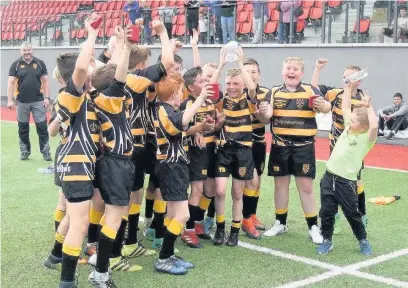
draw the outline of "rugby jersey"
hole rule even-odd
[[[59,133],[60,137],[60,144],[62,144],[66,143],[67,139],[67,135],[69,134],[69,125],[65,131],[60,125]],[[53,104],[50,121],[49,120],[49,124],[53,122],[57,116],[57,110],[61,109],[59,108],[58,99],[56,99]],[[65,87],[59,89],[58,94],[62,93],[65,89]]]
[[[126,156],[131,156],[133,149],[133,138],[127,116],[126,105],[132,105],[132,97],[125,102],[126,98],[124,94],[124,88],[125,84],[114,79],[114,83],[104,90],[100,92],[95,90],[90,93],[92,99],[95,104],[95,109],[102,133],[102,141],[106,152]]]
[[[329,134],[330,143],[331,147],[335,147],[334,146],[341,134],[345,130],[344,121],[342,107],[342,96],[344,93],[344,89],[337,89],[331,88],[333,89],[324,89],[328,92],[325,95],[325,99],[331,103],[332,119],[332,125],[331,130]],[[357,91],[357,95],[351,97],[351,112],[357,106],[361,106],[362,102],[362,90],[358,89]]]
[[[211,100],[207,99],[197,112],[188,126],[190,127],[194,126],[206,120],[207,115],[211,116],[216,122],[216,115],[215,106]],[[211,146],[215,144],[214,139],[215,141],[215,129],[211,129],[213,130],[202,132],[207,146]],[[196,100],[196,98],[190,95],[180,106],[180,110],[184,111],[192,105]],[[194,140],[194,135],[187,136],[187,145],[193,147],[197,146]]]
[[[58,96],[56,108],[56,113],[61,117],[65,117],[70,114],[69,120],[65,120],[65,125],[62,126],[65,134],[66,140],[59,153],[56,163],[56,168],[60,176],[60,181],[90,181],[94,179],[95,163],[100,141],[100,127],[96,115],[95,108],[93,103],[86,93],[78,93],[71,79],[66,88]]]
[[[252,140],[255,142],[265,143],[265,124],[261,123],[256,117],[252,117],[252,126],[253,130],[252,135]],[[271,90],[265,87],[259,86],[258,84],[257,88],[256,93],[257,106],[258,105],[262,102],[270,100],[271,96]]]
[[[163,102],[156,102],[157,107],[154,112],[154,122],[157,145],[157,152],[156,156],[158,161],[173,162],[181,162],[188,163],[187,155],[183,147],[183,139],[185,136],[185,130],[189,127],[183,127],[182,120],[184,112],[175,110],[174,107],[167,103]]]
[[[225,121],[219,135],[219,143],[222,147],[227,143],[237,143],[245,146],[252,147],[252,134],[253,130],[252,125],[252,113],[254,113],[256,109],[256,104],[250,101],[247,93],[243,93],[239,98],[233,98],[228,96],[227,93],[216,105],[218,111],[224,113]]]
[[[271,123],[271,132],[273,135],[273,143],[280,146],[302,146],[314,143],[314,138],[317,133],[317,123],[315,117],[316,114],[313,109],[308,107],[310,97],[314,95],[322,96],[318,89],[308,84],[300,83],[295,91],[292,92],[287,90],[285,85],[276,86],[272,88],[271,94],[273,101],[272,105],[273,109],[273,115]]]
[[[153,88],[147,89],[153,84],[159,82],[162,77],[166,75],[165,66],[160,62],[145,69],[136,71],[128,74],[126,79],[125,92],[129,106],[130,120],[130,125],[133,138],[133,145],[136,147],[144,147],[146,143],[146,133],[148,129],[149,122],[148,109],[148,103],[154,99],[155,93]],[[151,129],[154,133],[154,128],[152,125]]]

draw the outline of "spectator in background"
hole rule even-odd
[[[401,35],[408,36],[408,22],[407,7],[401,5],[400,10],[400,16],[397,20],[397,41],[401,41]],[[378,37],[379,44],[380,43],[384,43],[384,36],[391,37],[393,36],[394,31],[393,26],[394,28],[395,19],[392,23],[390,28],[383,28],[381,33]]]
[[[215,37],[218,37],[218,42],[219,44],[223,44],[223,37],[221,21],[221,6],[223,2],[224,1],[219,1],[211,0],[210,2],[209,0],[209,5],[211,8],[211,12],[214,16],[215,28]]]
[[[30,42],[23,42],[20,47],[21,57],[12,64],[9,71],[7,95],[8,97],[8,108],[14,109],[17,104],[17,113],[19,141],[21,154],[21,160],[27,160],[31,152],[31,147],[29,133],[30,114],[32,113],[36,127],[37,133],[39,137],[39,144],[41,153],[46,161],[52,161],[50,152],[49,139],[47,128],[46,110],[49,104],[50,99],[49,94],[49,84],[47,68],[43,61],[33,56],[33,50]],[[16,102],[14,102],[13,96],[16,96]]]
[[[124,11],[127,12],[128,12],[129,18],[132,24],[135,24],[136,19],[142,18],[141,17],[141,13],[138,1],[130,0],[128,0],[124,7]]]
[[[214,33],[215,27],[214,18],[211,14],[209,20],[208,17],[208,10],[204,9],[204,10],[200,12],[199,19],[200,43],[204,44],[208,44],[206,43],[214,44]],[[207,41],[207,37],[208,33],[210,38],[208,42]]]
[[[301,0],[289,0],[287,1],[282,1],[280,4],[280,8],[283,14],[283,19],[282,19],[284,26],[285,39],[286,43],[289,43],[290,27],[292,21],[291,16],[291,9],[293,6],[293,11],[301,6]],[[293,32],[292,30],[293,36],[292,43],[296,43],[297,41],[296,29],[297,25],[298,17],[293,12]]]
[[[111,55],[109,49],[110,48],[104,48],[104,49],[100,55],[99,55],[97,60],[98,60],[103,63],[106,64],[108,63],[111,57]]]
[[[251,43],[252,44],[259,44],[263,36],[264,26],[268,18],[268,10],[266,4],[266,2],[262,1],[253,1],[253,25],[254,37]],[[262,19],[263,16],[263,21]]]
[[[144,22],[143,27],[143,38],[142,43],[150,45],[153,45],[152,36],[152,29],[150,25],[150,23],[152,20],[152,9],[147,5],[147,1],[146,0],[142,0],[140,3],[141,7],[141,14]]]
[[[224,0],[221,7],[221,19],[223,43],[225,44],[229,41],[235,41],[235,35],[234,14],[234,7],[236,3],[235,1],[226,1]]]
[[[396,93],[393,97],[393,104],[384,108],[378,110],[379,120],[379,129],[378,136],[384,136],[384,130],[385,126],[392,131],[390,133],[386,139],[393,139],[398,131],[408,129],[408,105],[403,102],[403,98],[400,93]]]
[[[186,14],[187,27],[189,35],[192,36],[193,34],[193,29],[198,30],[199,13],[200,1],[196,0],[185,0]]]
[[[166,6],[161,6],[159,12],[160,18],[161,20],[164,24],[166,28],[169,39],[173,38],[172,37],[172,32],[173,22],[172,24],[173,18],[177,13],[177,9],[176,7]]]

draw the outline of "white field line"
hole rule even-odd
[[[408,282],[405,282],[390,278],[375,275],[359,271],[357,270],[364,268],[397,258],[408,254],[408,249],[404,249],[396,251],[350,265],[341,267],[340,266],[309,258],[295,255],[264,247],[255,245],[248,243],[239,241],[238,246],[251,250],[298,262],[317,267],[330,270],[330,271],[304,279],[285,284],[278,287],[300,287],[323,281],[336,276],[346,274],[373,281],[399,287],[408,287]]]
[[[331,270],[315,276],[292,282],[279,286],[277,287],[280,288],[294,288],[306,286],[315,283],[320,282],[339,275],[343,274],[344,273],[340,270]]]

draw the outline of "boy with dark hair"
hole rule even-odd
[[[191,193],[189,199],[189,211],[190,217],[186,224],[186,228],[180,238],[190,247],[195,248],[201,248],[202,246],[197,236],[208,239],[211,239],[209,234],[206,233],[200,219],[198,215],[202,209],[198,204],[203,204],[201,199],[203,195],[204,183],[208,178],[214,179],[215,169],[215,154],[214,152],[215,144],[214,140],[215,136],[215,125],[216,113],[215,106],[211,100],[207,99],[199,109],[190,124],[191,128],[186,132],[188,147],[187,154],[190,161],[189,166],[189,177],[191,185]],[[187,71],[184,75],[184,85],[187,89],[189,93],[188,97],[180,106],[181,111],[185,110],[193,104],[199,96],[206,85],[207,81],[203,78],[201,67],[196,67]]]
[[[384,130],[385,126],[392,131],[390,133],[387,137],[387,139],[393,139],[398,131],[408,129],[408,105],[403,102],[403,98],[401,93],[396,93],[393,97],[393,104],[386,107],[378,110],[379,120],[379,131],[378,136],[384,136]]]
[[[152,26],[161,39],[163,56],[161,61],[153,65],[148,67],[149,59],[151,55],[150,49],[136,46],[132,47],[129,63],[129,73],[126,79],[125,92],[128,99],[132,99],[132,104],[129,108],[130,114],[130,124],[133,137],[133,152],[132,159],[135,165],[135,176],[132,189],[129,214],[128,236],[122,251],[122,256],[132,257],[155,254],[155,251],[145,249],[142,244],[137,242],[137,236],[140,208],[143,196],[144,175],[147,167],[146,162],[147,158],[146,153],[146,135],[148,128],[148,102],[154,99],[156,93],[152,93],[153,85],[161,80],[172,67],[174,63],[170,40],[166,32],[164,24],[160,21],[154,21]],[[149,185],[146,195],[146,210],[151,210],[148,218],[152,218],[156,193],[156,189]],[[165,202],[157,199],[156,204],[156,210],[159,204],[163,203],[165,208]],[[164,212],[162,216],[160,211],[156,211],[157,217],[163,216],[162,223],[164,220]]]
[[[256,85],[251,79],[244,66],[244,54],[242,48],[238,47],[238,60],[240,68],[230,69],[227,73],[226,80],[227,92],[217,105],[217,109],[225,115],[225,121],[220,133],[216,164],[215,180],[216,184],[216,201],[215,203],[217,216],[216,220],[217,224],[217,228],[213,240],[214,244],[219,245],[223,244],[225,240],[225,197],[229,176],[232,175],[232,191],[233,205],[232,210],[233,220],[231,226],[231,232],[226,244],[229,246],[234,246],[238,245],[238,237],[241,224],[242,212],[242,200],[245,181],[252,179],[253,175],[252,140],[252,113],[255,112],[256,96]],[[221,48],[219,66],[209,83],[218,83],[221,72],[226,63],[225,51]]]
[[[188,159],[183,147],[183,142],[184,132],[198,110],[205,101],[207,97],[214,93],[207,87],[203,89],[200,95],[192,105],[183,111],[178,110],[181,100],[183,79],[178,73],[171,73],[157,84],[156,90],[158,99],[157,107],[154,112],[155,129],[158,147],[157,152],[158,163],[156,169],[156,173],[160,183],[160,190],[163,198],[167,203],[167,213],[166,230],[163,242],[158,259],[155,264],[155,269],[160,272],[175,274],[187,274],[187,270],[195,266],[179,258],[174,255],[174,244],[184,225],[189,218],[187,189],[189,185]]]
[[[260,222],[256,215],[256,214],[260,192],[261,178],[265,165],[266,155],[265,124],[261,123],[256,117],[253,117],[252,124],[253,129],[252,136],[253,145],[252,146],[252,154],[254,161],[254,166],[255,166],[253,179],[246,181],[243,198],[243,218],[242,229],[250,238],[259,239],[261,234],[256,230],[265,230],[265,226]],[[244,66],[253,81],[256,85],[256,99],[258,104],[267,100],[266,99],[270,98],[270,89],[260,86],[259,84],[261,76],[259,65],[256,60],[249,58],[244,62]]]
[[[318,254],[326,254],[333,249],[332,238],[335,216],[340,205],[360,245],[360,252],[364,255],[372,255],[372,250],[369,243],[366,238],[367,235],[358,206],[358,198],[356,194],[356,181],[363,159],[374,145],[377,137],[378,125],[377,118],[370,102],[370,97],[364,93],[361,104],[366,107],[356,107],[352,113],[351,109],[352,93],[360,83],[351,83],[346,85],[342,97],[342,109],[345,127],[336,144],[326,165],[327,170],[321,181],[321,226],[323,238],[323,242],[317,249]]]
[[[89,211],[93,190],[94,170],[99,139],[99,126],[95,122],[96,117],[93,105],[83,90],[87,77],[88,70],[98,32],[90,24],[96,20],[96,15],[92,14],[85,22],[85,26],[88,32],[88,38],[80,54],[60,54],[57,59],[57,66],[63,81],[67,86],[58,96],[56,107],[57,116],[50,126],[50,130],[56,131],[61,127],[67,133],[67,140],[58,155],[57,170],[60,174],[62,189],[67,200],[67,209],[69,218],[65,217],[69,223],[68,231],[61,230],[68,225],[60,225],[57,231],[54,249],[44,265],[48,267],[62,261],[60,288],[77,287],[75,276],[76,267],[81,250],[82,243],[87,231],[89,223]]]
[[[325,99],[330,102],[332,114],[332,126],[329,134],[330,146],[330,153],[332,152],[338,139],[345,128],[342,110],[342,96],[344,93],[344,89],[338,89],[322,85],[318,85],[319,81],[320,72],[328,63],[327,59],[321,58],[317,59],[315,69],[312,78],[312,85],[319,88],[323,95],[325,95]],[[361,179],[362,171],[364,167],[364,162],[358,174],[357,189],[359,208],[359,210],[362,214],[362,220],[366,228],[368,220],[366,213],[365,190]],[[361,85],[361,81],[358,81],[357,84],[352,92],[352,102],[351,107],[352,111],[361,104],[363,93],[362,89],[357,88]],[[346,78],[355,73],[361,71],[361,68],[355,65],[348,65],[343,73],[343,79]],[[336,219],[335,223],[334,234],[340,233],[339,223],[340,215],[338,212],[335,218]]]
[[[124,88],[129,62],[131,46],[126,37],[132,32],[127,28],[125,33],[119,26],[115,28],[115,36],[118,42],[116,49],[123,52],[117,64],[108,64],[93,71],[91,78],[92,91],[90,95],[94,103],[98,122],[102,131],[102,141],[104,145],[105,152],[98,160],[96,174],[97,183],[105,204],[105,223],[101,230],[99,237],[96,266],[89,276],[89,282],[95,287],[116,287],[107,269],[133,272],[141,269],[137,266],[131,266],[125,258],[121,257],[121,253],[126,225],[126,221],[121,221],[122,217],[127,214],[129,208],[130,192],[133,182],[135,166],[131,159],[133,148],[133,140],[128,120],[125,104]]]

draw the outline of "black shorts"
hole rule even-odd
[[[129,206],[130,194],[133,185],[133,181],[135,172],[135,168],[133,163],[131,157],[113,154],[104,154],[99,159],[96,167],[97,185],[100,191],[102,198],[106,204],[118,206]]]
[[[61,143],[57,148],[55,153],[54,162],[54,184],[59,187],[62,187],[61,179],[60,177],[61,175],[62,174],[57,172],[57,165],[58,157],[59,153],[63,146]]]
[[[211,146],[201,149],[197,147],[189,147],[188,154],[188,158],[191,162],[188,164],[190,179],[190,181],[203,181],[207,179],[207,177],[211,178],[215,178],[215,152],[214,154],[215,146]]]
[[[135,192],[143,188],[144,184],[144,179],[146,167],[146,151],[144,147],[134,147],[132,158],[135,168],[134,179],[132,188],[132,192]]]
[[[364,169],[364,162],[362,162],[362,166],[357,176],[357,180],[360,181],[361,179],[362,170]],[[331,141],[330,144],[330,156],[332,152],[333,151],[335,143],[336,143],[333,139],[329,140]]]
[[[62,181],[61,183],[61,187],[65,197],[66,198],[68,202],[73,203],[81,202],[89,200],[92,198],[94,189],[92,181]]]
[[[264,170],[266,158],[266,143],[258,142],[253,142],[252,153],[252,154],[254,161],[254,166],[257,172],[258,177],[259,176],[262,175]]]
[[[155,135],[153,135],[147,134],[146,139],[145,153],[146,155],[146,164],[145,168],[146,174],[150,174],[150,175],[155,173],[155,167],[157,163],[157,157],[156,159],[157,149],[157,145]]]
[[[272,143],[271,152],[269,159],[268,170],[268,176],[282,176],[293,175],[299,177],[306,177],[314,179],[316,174],[316,169],[315,148],[314,144],[302,146],[293,147],[273,145]]]
[[[252,149],[253,148],[237,144],[232,144],[226,143],[223,147],[219,147],[217,151],[215,177],[229,177],[231,174],[234,179],[243,180],[249,180],[253,179],[253,175],[254,163],[252,153]]]
[[[156,169],[156,174],[159,180],[160,186],[160,190],[164,201],[188,201],[188,194],[187,192],[190,184],[188,167],[186,163],[181,163],[177,162],[169,163],[164,161],[157,164]]]

